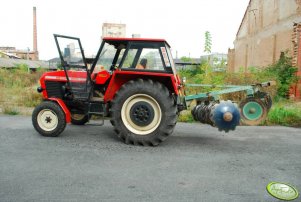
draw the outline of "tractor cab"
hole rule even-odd
[[[103,38],[101,45],[98,52],[94,58],[86,58],[79,38],[54,34],[55,40],[59,53],[62,68],[63,68],[67,83],[66,87],[69,92],[70,98],[80,100],[84,100],[89,101],[95,99],[95,91],[97,96],[101,95],[102,99],[104,99],[105,91],[108,86],[110,80],[115,71],[122,72],[133,72],[134,75],[160,74],[172,76],[175,81],[179,82],[176,72],[169,45],[165,40],[161,39],[124,38],[115,38],[107,37]],[[170,88],[172,88],[172,84],[170,83]],[[108,97],[109,101],[112,97]]]
[[[100,49],[96,57],[97,61],[95,67],[99,66],[111,71],[118,69],[122,71],[133,71],[152,72],[167,73],[171,73],[175,72],[174,64],[172,58],[169,46],[165,40],[161,39],[152,39],[130,38],[113,38],[105,37],[102,44]]]

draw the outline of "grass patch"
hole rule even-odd
[[[275,103],[271,109],[268,115],[266,122],[267,125],[281,125],[286,126],[301,127],[301,103],[292,102],[284,101],[280,101],[279,103]]]
[[[190,110],[185,110],[181,112],[178,118],[178,121],[181,122],[186,122],[190,123],[194,122],[194,119],[193,118]]]
[[[12,106],[25,107],[33,107],[40,103],[42,98],[41,94],[36,91],[37,86],[39,86],[39,79],[46,70],[39,69],[35,72],[28,72],[28,68],[21,66],[14,69],[0,69],[0,103],[6,103],[3,107],[2,113],[14,115],[21,113]]]
[[[15,107],[7,106],[5,106],[2,110],[4,114],[11,115],[19,115],[20,113]]]

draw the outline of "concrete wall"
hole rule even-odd
[[[277,61],[282,51],[288,50],[289,54],[292,54],[293,50],[292,38],[294,22],[301,22],[301,1],[297,0],[251,0],[245,14],[235,40],[234,43],[234,49],[228,56],[228,60],[232,61],[228,66],[229,71],[237,71],[242,70],[247,71],[249,67],[263,67],[272,64]]]

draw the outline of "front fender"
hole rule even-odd
[[[66,122],[66,123],[70,123],[71,121],[71,114],[69,110],[62,99],[56,98],[48,98],[48,100],[50,100],[54,102],[59,103],[57,104],[61,107],[65,114]]]

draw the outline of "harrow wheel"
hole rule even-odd
[[[265,105],[260,99],[252,98],[246,98],[245,100],[241,102],[239,106],[240,108],[241,120],[243,125],[255,126],[260,124],[267,116],[267,109]]]
[[[265,98],[266,105],[268,110],[270,110],[272,106],[272,104],[273,102],[271,97],[268,93]]]

